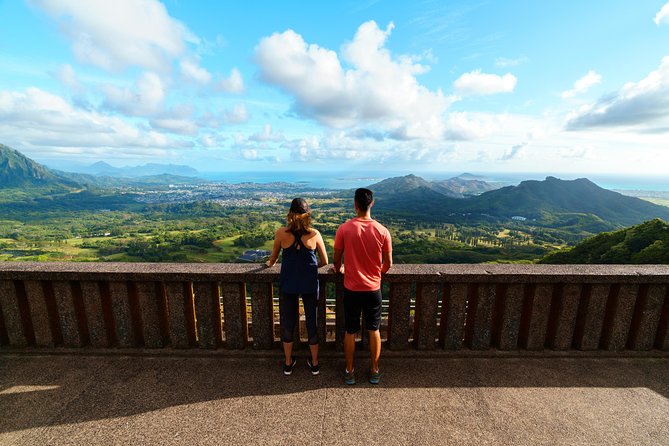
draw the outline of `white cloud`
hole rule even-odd
[[[79,61],[96,65],[108,70],[118,70],[131,66],[137,66],[156,71],[167,71],[170,67],[170,60],[184,54],[187,43],[198,43],[199,39],[187,29],[185,25],[171,17],[163,4],[156,0],[118,0],[114,1],[100,0],[33,0],[36,5],[58,22],[61,28],[71,40],[75,55]]]
[[[439,139],[443,131],[442,115],[454,99],[444,97],[441,91],[433,92],[419,83],[415,76],[425,71],[426,67],[417,63],[410,57],[393,58],[385,44],[393,28],[392,22],[385,30],[380,30],[373,20],[360,25],[353,40],[342,47],[342,59],[333,51],[315,44],[307,44],[300,35],[290,30],[263,38],[255,49],[255,59],[260,67],[261,78],[268,83],[279,87],[294,97],[293,109],[297,114],[312,118],[328,126],[336,128],[350,128],[372,123],[401,138],[418,138]],[[343,67],[342,62],[347,64],[348,68]]]
[[[244,82],[240,72],[237,68],[233,68],[229,77],[221,79],[217,84],[216,89],[222,91],[229,93],[239,93],[243,92],[244,88]]]
[[[150,121],[151,127],[177,134],[193,136],[198,134],[199,128],[193,121],[187,119],[169,118],[157,118]]]
[[[247,122],[251,118],[244,104],[240,103],[235,105],[232,110],[225,111],[223,117],[225,123],[230,124],[239,124]]]
[[[505,151],[504,153],[499,159],[503,161],[507,161],[522,158],[525,156],[526,148],[528,145],[527,141],[513,146]]]
[[[141,129],[118,118],[108,116],[95,112],[76,109],[61,97],[36,88],[28,88],[24,92],[0,91],[0,132],[5,142],[48,152],[56,149],[84,154],[105,151],[113,147],[115,155],[121,156],[125,154],[138,153],[154,154],[158,151],[165,154],[168,149],[187,147],[191,144],[178,139],[168,137],[158,132]]]
[[[198,118],[197,122],[200,127],[215,128],[219,128],[225,124],[230,125],[235,125],[244,123],[249,121],[250,117],[245,105],[242,103],[238,103],[231,109],[224,110],[219,112],[206,111]]]
[[[599,127],[625,127],[634,126],[643,131],[662,131],[669,126],[669,56],[663,58],[660,66],[646,77],[638,82],[630,82],[626,84],[617,92],[603,97],[593,104],[586,105],[567,116],[566,130],[578,130]]]
[[[521,56],[514,59],[510,58],[500,57],[495,60],[495,64],[497,67],[504,68],[516,66],[520,65],[527,62],[528,58],[525,56]]]
[[[255,149],[242,149],[240,152],[243,158],[247,160],[258,160],[259,156],[258,151]]]
[[[255,133],[249,137],[249,140],[259,142],[278,142],[284,139],[283,135],[279,132],[273,132],[270,124],[265,124],[262,132]]]
[[[216,134],[208,134],[202,136],[198,141],[200,145],[208,148],[218,147],[222,146],[227,138],[223,136]]]
[[[592,153],[592,149],[587,147],[574,147],[570,148],[563,148],[558,151],[558,155],[564,158],[571,159],[593,159]]]
[[[55,78],[57,79],[64,85],[73,91],[78,92],[82,90],[82,86],[73,68],[70,64],[63,64],[54,74]]]
[[[600,83],[602,79],[601,75],[590,69],[586,75],[579,79],[575,82],[573,88],[570,90],[564,91],[561,95],[562,98],[570,98],[582,93],[586,92],[593,86]]]
[[[658,25],[663,24],[669,24],[669,3],[666,3],[658,12],[654,18],[654,22]]]
[[[509,73],[502,76],[484,73],[479,69],[461,75],[453,84],[456,93],[464,95],[486,95],[512,92],[516,86],[517,78],[513,75]]]
[[[162,112],[166,94],[165,87],[161,79],[155,73],[145,72],[136,80],[133,89],[124,88],[120,88],[110,85],[103,87],[105,98],[104,106],[117,111],[134,116],[150,116]]]
[[[205,85],[209,83],[212,79],[212,75],[205,69],[199,66],[196,61],[190,60],[182,60],[180,64],[181,74],[187,79],[194,82]]]
[[[475,140],[479,140],[489,136],[500,129],[505,126],[508,120],[507,115],[503,114],[476,113],[466,112],[454,112],[449,114],[447,121],[444,135],[446,139],[458,141]]]
[[[372,162],[376,164],[389,163],[398,163],[404,167],[413,163],[430,163],[439,162],[446,158],[452,151],[451,147],[435,141],[397,141],[391,144],[386,141],[367,138],[363,139],[352,137],[346,131],[332,131],[320,136],[311,135],[298,139],[285,141],[281,147],[289,151],[292,159],[299,161],[319,162],[326,163],[350,160],[358,162],[365,161]]]

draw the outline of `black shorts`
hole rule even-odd
[[[364,314],[365,322],[365,328],[370,331],[374,331],[379,330],[381,318],[382,304],[382,295],[381,290],[369,291],[352,291],[344,288],[343,298],[345,322],[345,328],[347,333],[352,334],[357,333],[361,327],[360,319],[362,314]]]

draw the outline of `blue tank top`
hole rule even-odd
[[[296,241],[289,247],[283,249],[279,284],[282,293],[297,294],[316,293],[319,285],[318,276],[318,265],[315,250],[306,248],[301,239],[301,235],[294,231],[290,231]]]

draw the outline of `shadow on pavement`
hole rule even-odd
[[[406,398],[411,398],[414,388],[647,388],[669,399],[669,360],[661,358],[442,358],[422,359],[382,358],[382,382],[378,387],[367,384],[365,375],[366,360],[357,358],[357,386],[345,387],[339,374],[344,362],[340,359],[323,359],[321,376],[312,377],[302,358],[291,377],[283,376],[278,359],[261,358],[58,356],[36,356],[0,355],[0,433],[44,426],[49,426],[133,415],[174,406],[248,396],[283,395],[331,389],[346,392],[366,391],[379,392],[389,389],[406,389]]]

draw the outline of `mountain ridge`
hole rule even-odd
[[[115,167],[104,161],[100,161],[83,168],[78,169],[78,173],[100,176],[125,177],[132,178],[162,175],[171,175],[183,177],[197,177],[200,173],[195,169],[186,165],[151,163],[135,166]]]
[[[61,189],[65,191],[80,188],[80,184],[70,179],[64,178],[45,166],[32,160],[24,155],[20,152],[6,145],[0,144],[0,186],[11,188],[23,188],[31,186],[36,187],[48,187],[56,190]]]
[[[592,232],[599,232],[640,223],[655,218],[669,219],[669,208],[602,188],[586,178],[581,178],[574,180],[562,180],[549,175],[545,180],[526,180],[515,186],[507,186],[463,199],[441,193],[420,177],[413,175],[388,179],[368,187],[376,193],[375,187],[382,186],[381,190],[386,192],[378,195],[377,211],[405,212],[409,211],[415,215],[421,215],[426,218],[446,218],[458,213],[472,214],[481,217],[506,220],[516,216],[529,220],[534,220],[542,224],[555,224],[559,226],[567,226],[578,223],[584,223],[591,226]]]

